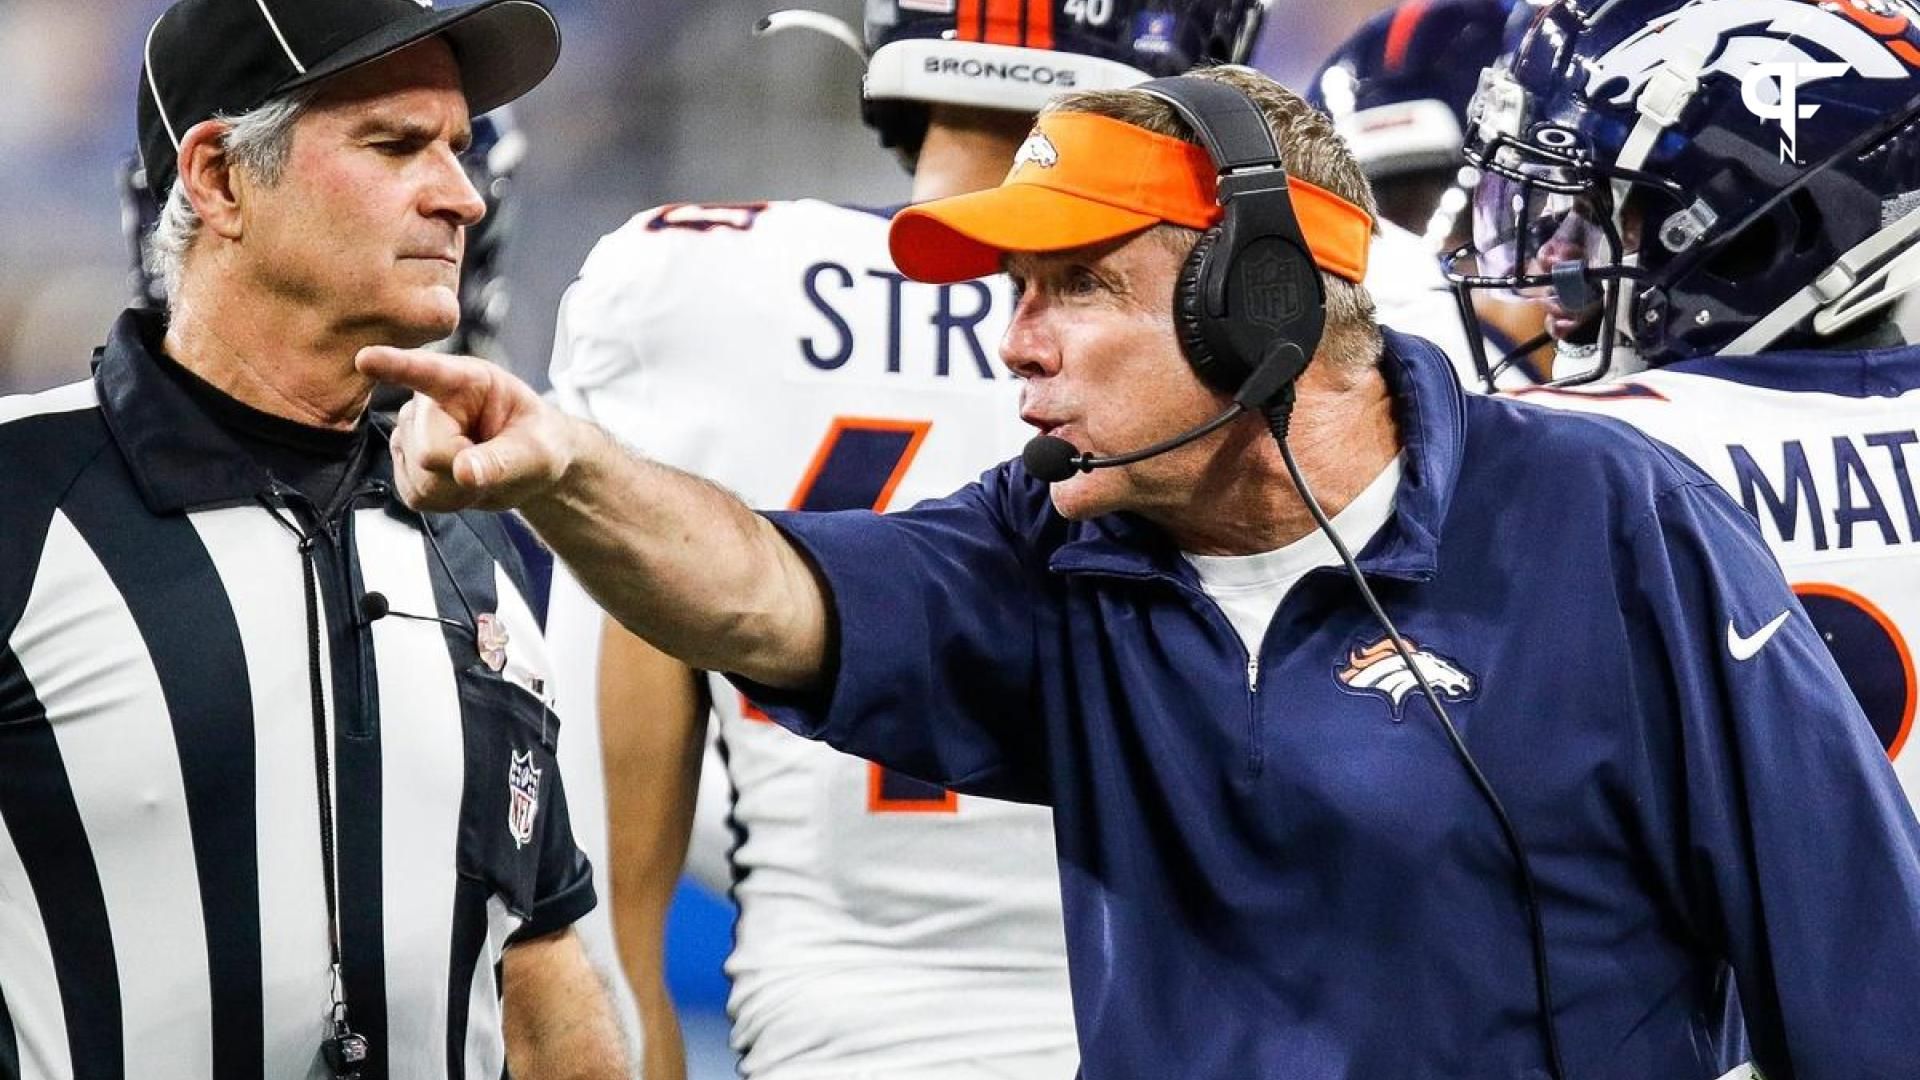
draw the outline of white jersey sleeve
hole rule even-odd
[[[715,480],[760,508],[891,508],[948,493],[1019,451],[1028,433],[1017,419],[1017,387],[996,359],[1010,304],[1004,280],[933,286],[906,281],[887,257],[887,216],[815,201],[732,207],[675,206],[640,216],[597,246],[564,302],[552,376],[557,399],[647,455]],[[980,1063],[981,1075],[1067,1080],[1073,1075],[1073,1035],[1050,815],[1044,810],[945,793],[796,737],[756,716],[726,681],[714,679],[718,739],[732,791],[734,893],[742,910],[730,961],[735,1042],[748,1077],[784,1080],[871,1075],[903,1078]]]
[[[1909,745],[1918,694],[1912,648],[1920,642],[1920,506],[1916,502],[1916,480],[1920,480],[1920,378],[1904,386],[1839,376],[1831,393],[1752,376],[1756,361],[1777,372],[1793,364],[1771,355],[1657,369],[1596,387],[1522,390],[1515,395],[1545,405],[1618,417],[1682,452],[1723,487],[1753,516],[1803,606],[1823,637],[1890,756],[1911,802],[1920,809],[1920,754]],[[1796,355],[1808,373],[1824,362],[1820,353]],[[1836,354],[1825,362],[1837,367],[1855,362],[1860,354]],[[1760,627],[1727,627],[1729,640],[1761,631]],[[1920,373],[1920,351],[1905,366]]]

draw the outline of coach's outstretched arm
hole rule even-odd
[[[374,346],[359,353],[355,365],[369,377],[414,389],[417,395],[402,409],[391,441],[398,492],[416,510],[518,509],[606,610],[635,632],[693,667],[735,673],[771,687],[796,690],[817,682],[825,665],[828,633],[827,597],[809,562],[773,526],[716,485],[629,453],[597,427],[562,413],[509,373],[482,360]]]

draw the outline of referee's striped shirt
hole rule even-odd
[[[295,537],[259,500],[265,476],[157,365],[158,321],[131,312],[117,324],[92,381],[0,403],[0,1048],[0,1080],[141,1080],[321,1077],[330,983],[312,696],[320,690],[330,739],[345,986],[352,1024],[375,1049],[364,1077],[495,1080],[504,1072],[497,963],[510,936],[560,930],[594,904],[589,869],[572,841],[552,749],[556,726],[536,695],[547,667],[535,622],[506,567],[519,567],[495,521],[480,515],[434,516],[435,555],[418,518],[384,497],[361,500],[334,540],[337,557],[314,562],[320,675],[311,674],[305,558]],[[494,612],[507,628],[508,665],[499,675],[477,661],[472,614]],[[365,593],[379,592],[393,611],[449,619],[456,627],[393,616],[369,622],[358,608]]]

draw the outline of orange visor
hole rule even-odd
[[[1119,239],[1165,221],[1200,230],[1218,223],[1223,213],[1217,201],[1217,171],[1204,147],[1101,116],[1081,112],[1044,115],[1015,157],[1014,167],[1000,187],[911,206],[895,216],[890,229],[890,251],[899,269],[910,278],[927,283],[951,283],[998,273],[1005,253],[1062,251]],[[1313,258],[1323,270],[1359,284],[1365,277],[1374,221],[1365,211],[1336,195],[1296,177],[1287,180],[1296,215]]]

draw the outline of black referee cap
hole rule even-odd
[[[510,102],[536,86],[556,65],[561,35],[553,15],[537,0],[485,0],[437,11],[430,0],[180,0],[165,11],[149,31],[138,93],[140,148],[152,190],[163,203],[176,177],[179,143],[189,129],[217,114],[238,115],[281,95],[383,57],[430,37],[445,37],[455,52],[470,109],[476,116]]]

